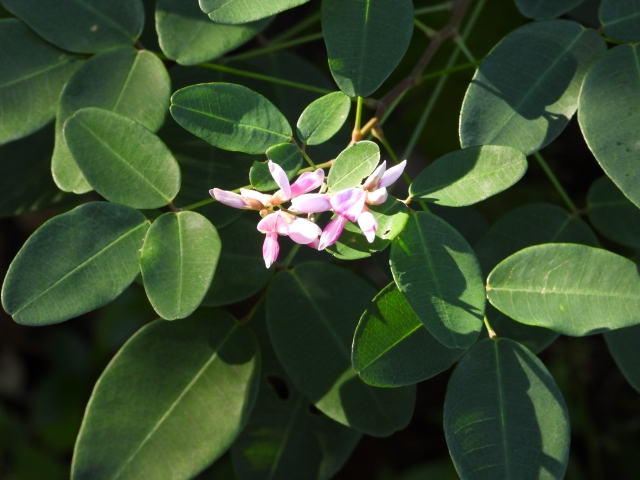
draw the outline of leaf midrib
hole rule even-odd
[[[34,71],[21,77],[11,80],[3,84],[0,84],[0,90],[5,89],[5,88],[29,79],[38,76],[47,72],[54,69],[65,66],[70,63],[77,60],[77,58],[69,54],[65,54],[67,59],[48,66],[39,70]]]

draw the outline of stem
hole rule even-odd
[[[238,324],[239,323],[243,325],[249,323],[249,322],[252,318],[257,310],[265,299],[266,297],[266,290],[265,290],[256,303],[251,309],[245,316],[238,320]]]
[[[294,36],[300,32],[311,26],[320,20],[321,16],[321,12],[316,12],[303,20],[299,23],[280,35],[273,38],[270,43],[273,44],[282,42]]]
[[[305,151],[304,149],[300,149],[301,152],[303,156],[312,169],[316,171],[317,167]]]
[[[223,58],[225,62],[231,62],[243,60],[254,57],[274,52],[317,40],[324,38],[322,32],[318,32],[289,41],[275,44],[271,44],[267,46],[236,55]]]
[[[414,25],[424,32],[427,37],[427,38],[431,39],[435,37],[437,33],[437,31],[429,27],[420,21],[416,18],[414,18]]]
[[[453,73],[471,68],[474,68],[480,65],[481,61],[474,61],[467,63],[429,73],[424,75],[420,78],[421,82],[424,81]]]
[[[217,201],[215,198],[209,198],[195,203],[182,208],[180,209],[183,211],[187,211],[196,209],[209,204],[213,203]]]
[[[456,44],[467,58],[470,62],[475,62],[476,60],[474,56],[470,50],[468,48],[464,40],[461,36],[457,35],[455,39]]]
[[[497,334],[495,332],[492,328],[488,320],[487,316],[484,316],[484,320],[485,328],[486,326],[488,332],[489,338],[493,339],[497,338]]]
[[[301,245],[297,243],[294,243],[294,245],[282,264],[282,268],[284,269],[288,268],[291,262],[297,253]]]
[[[551,169],[539,152],[535,152],[534,156],[544,171],[559,194],[572,213],[576,213],[578,209],[564,189]]]
[[[437,12],[441,11],[452,10],[455,2],[451,1],[447,1],[440,4],[435,5],[426,7],[419,8],[414,10],[414,15],[416,16],[431,13]]]
[[[354,143],[358,141],[362,138],[361,127],[362,110],[363,100],[362,96],[358,96],[357,99],[356,113],[355,122],[354,128],[352,132],[352,139],[351,143]]]

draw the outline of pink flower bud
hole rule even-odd
[[[358,224],[370,244],[374,241],[376,232],[378,227],[377,221],[371,212],[365,211],[359,216],[358,220]]]
[[[265,263],[267,269],[275,262],[277,258],[279,253],[278,234],[274,232],[269,232],[266,236],[265,240],[263,244],[263,256]]]
[[[384,162],[379,166],[376,169],[366,180],[363,185],[364,190],[375,190],[377,187],[380,180],[384,174],[386,169],[386,161],[382,161]]]
[[[268,166],[271,174],[276,183],[283,192],[283,201],[288,199],[292,197],[291,187],[289,181],[285,172],[279,165],[269,160],[268,162]]]
[[[386,188],[382,187],[370,192],[366,192],[366,203],[372,205],[379,205],[385,202],[388,197],[388,193]]]
[[[281,235],[289,235],[289,225],[285,218],[282,215],[280,211],[269,214],[258,223],[257,228],[260,232],[265,233],[275,233]]]
[[[317,241],[322,232],[319,226],[308,220],[300,218],[296,218],[289,226],[289,236],[294,242],[305,245]]]
[[[306,172],[300,175],[296,181],[291,186],[291,198],[307,193],[322,185],[324,181],[325,177],[324,171],[322,169],[318,169],[312,172]]]
[[[315,213],[327,211],[332,208],[330,201],[331,196],[327,194],[307,194],[292,198],[291,202],[292,206],[288,210],[298,213]]]
[[[213,197],[219,202],[228,206],[239,209],[244,209],[249,208],[249,206],[245,201],[245,200],[242,196],[230,191],[225,191],[220,189],[214,188],[209,191],[210,195]]]
[[[406,159],[397,165],[387,170],[379,181],[378,186],[379,188],[386,187],[392,184],[399,178],[403,171],[406,165]]]
[[[337,214],[342,215],[355,222],[362,211],[364,207],[366,194],[365,191],[359,188],[351,188],[338,192],[332,196],[330,202],[333,209]]]
[[[341,215],[337,215],[325,228],[320,237],[319,245],[318,246],[318,250],[323,250],[329,246],[333,245],[337,241],[345,226],[347,221],[346,217]]]

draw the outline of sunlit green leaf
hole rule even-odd
[[[563,479],[568,462],[570,435],[568,412],[564,399],[552,376],[541,361],[527,349],[509,339],[487,340],[474,346],[460,361],[449,382],[444,407],[444,429],[450,453],[459,475],[467,480],[494,480],[500,478],[522,479],[527,478]]]
[[[112,301],[131,283],[139,272],[138,253],[149,224],[141,213],[123,205],[101,202],[93,202],[81,206],[65,214],[55,217],[44,224],[28,239],[10,266],[2,288],[2,303],[5,310],[19,323],[27,325],[44,325],[60,322],[75,317]]]
[[[543,19],[547,19],[557,17],[569,11],[585,0],[516,0],[516,4],[521,13],[526,17],[538,20]]]
[[[317,145],[326,142],[338,132],[347,119],[351,106],[351,101],[346,95],[341,92],[335,92],[326,95],[311,103],[302,113],[297,124],[297,135],[300,140],[308,145]]]
[[[583,79],[589,67],[606,48],[604,41],[594,30],[586,29],[576,22],[564,20],[553,20],[531,23],[514,31],[502,40],[491,52],[478,69],[467,91],[462,108],[460,122],[460,137],[463,148],[476,145],[499,144],[518,148],[528,155],[541,149],[561,133],[578,107],[578,96]]]
[[[599,17],[606,35],[614,39],[621,41],[636,41],[640,40],[640,7],[635,1],[615,0],[602,0],[599,11]]]
[[[269,148],[266,153],[268,159],[282,167],[290,181],[294,178],[301,167],[304,161],[302,153],[298,147],[291,143],[282,143]],[[260,162],[256,161],[252,165],[249,176],[253,188],[259,191],[267,191],[276,190],[279,188],[272,176],[268,167],[268,162]]]
[[[475,342],[481,330],[485,304],[485,294],[480,267],[471,247],[455,229],[435,215],[423,211],[411,214],[403,233],[392,243],[391,254],[391,269],[396,283],[419,318],[433,336],[446,346],[452,348],[467,348]]]
[[[284,11],[308,2],[310,0],[199,0],[200,7],[209,17],[212,21],[229,24],[237,24],[249,22],[261,19]]]
[[[619,368],[627,380],[634,388],[640,392],[640,324],[636,326],[605,332],[604,337],[610,352]]]
[[[372,173],[378,164],[380,157],[379,147],[376,143],[369,141],[360,141],[350,146],[342,152],[335,160],[329,172],[327,182],[329,190],[335,192],[354,187],[360,185],[363,179]]]
[[[75,449],[71,479],[78,480],[104,478],[133,479],[149,476],[156,478],[191,478],[225,452],[242,429],[253,406],[257,390],[260,356],[257,343],[249,328],[240,325],[225,313],[213,310],[176,322],[156,321],[144,327],[125,344],[108,366],[97,383],[88,406]]]

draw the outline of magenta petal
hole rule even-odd
[[[267,233],[265,240],[263,244],[263,256],[265,263],[267,269],[274,263],[278,256],[279,252],[278,236],[277,233],[269,232],[271,233]]]
[[[370,244],[374,241],[376,232],[378,227],[377,221],[371,212],[365,211],[359,216],[358,220],[358,224]]]
[[[366,196],[366,192],[359,188],[352,188],[338,192],[332,196],[330,201],[334,211],[338,214],[346,217],[350,220],[355,222],[362,211],[364,207]]]
[[[386,170],[386,161],[384,161],[366,180],[362,187],[366,190],[372,190],[376,189],[379,182]]]
[[[288,210],[298,213],[316,213],[331,210],[332,207],[330,201],[331,196],[327,194],[306,194],[292,198],[291,201],[292,206]]]
[[[279,165],[269,160],[268,162],[268,166],[272,176],[276,183],[283,192],[285,197],[284,200],[291,198],[291,187],[289,181],[285,172]]]
[[[321,186],[325,178],[325,174],[322,169],[318,169],[312,172],[306,172],[300,175],[296,181],[291,186],[291,198],[304,194]]]
[[[322,231],[318,225],[308,220],[300,218],[298,218],[289,225],[289,236],[294,242],[305,245],[314,242],[321,235]]]
[[[258,223],[257,228],[260,232],[265,233],[273,233],[281,235],[289,235],[289,225],[287,221],[283,218],[280,212],[276,212],[268,215],[264,218]]]
[[[379,205],[385,202],[388,197],[387,188],[383,187],[371,192],[367,192],[366,197],[366,203],[373,205]]]
[[[341,215],[337,215],[337,217],[328,224],[325,228],[320,237],[320,241],[318,246],[318,250],[323,250],[329,246],[333,245],[338,239],[344,228],[346,224],[347,218]]]
[[[215,188],[209,191],[210,195],[214,197],[217,201],[223,204],[231,207],[240,209],[247,208],[247,205],[242,196],[230,191],[226,191],[219,189]]]
[[[386,187],[392,184],[399,178],[403,171],[406,165],[406,160],[402,161],[402,162],[386,171],[380,180],[378,184],[378,188]]]

